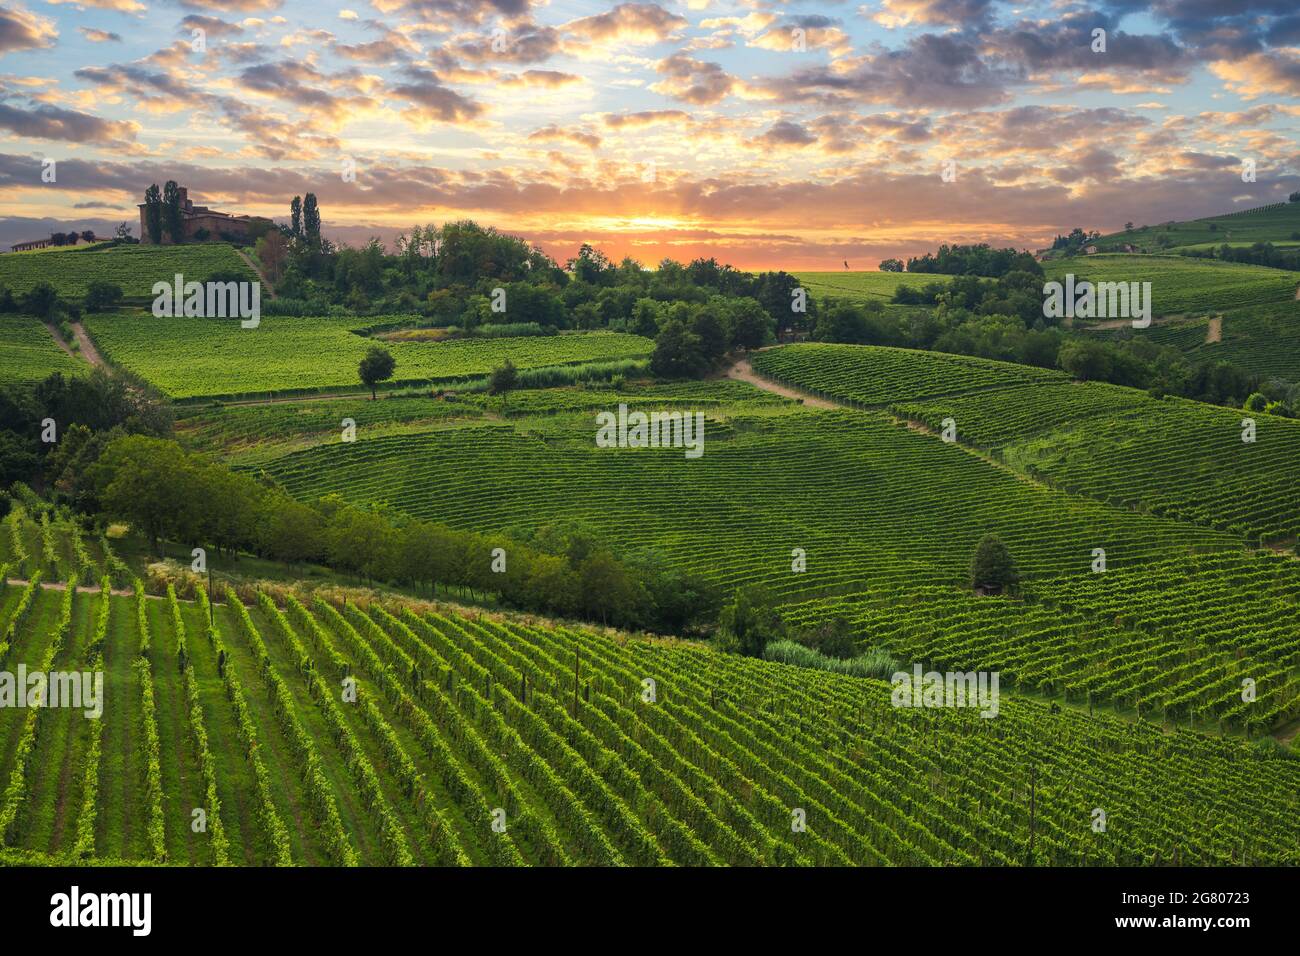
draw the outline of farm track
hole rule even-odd
[[[107,364],[91,338],[86,332],[81,322],[77,321],[70,324],[79,347],[81,358],[93,366],[102,367],[107,367]]]

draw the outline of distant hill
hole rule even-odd
[[[1226,242],[1234,246],[1248,246],[1257,242],[1267,241],[1279,246],[1300,246],[1300,203],[1281,202],[1211,217],[1146,226],[1105,236],[1093,242],[1099,252],[1125,252],[1127,246],[1133,247],[1132,251],[1151,253],[1218,246]]]

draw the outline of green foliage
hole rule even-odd
[[[371,345],[359,363],[358,374],[361,382],[372,391],[372,401],[375,397],[377,384],[391,378],[397,365],[397,361],[390,351],[382,346]]]
[[[1019,575],[1011,555],[1005,544],[994,535],[987,535],[978,542],[971,564],[971,587],[985,593],[1000,594],[1014,589],[1019,580]]]

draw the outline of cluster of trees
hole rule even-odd
[[[991,277],[999,277],[1013,271],[1032,271],[1032,267],[1037,265],[1031,253],[1010,248],[995,249],[986,243],[966,245],[941,245],[937,253],[908,258],[906,268],[908,272],[953,275],[971,275]]]
[[[85,473],[108,442],[125,435],[138,434],[161,436],[171,434],[173,418],[170,406],[141,385],[133,385],[99,367],[85,374],[66,378],[59,372],[32,386],[8,385],[0,390],[0,488],[19,482],[51,491],[82,510],[95,510],[95,501],[85,482]],[[53,422],[54,434],[48,432],[47,420]]]
[[[1295,387],[1283,381],[1268,380],[1228,362],[1209,360],[1194,362],[1174,346],[1163,346],[1126,331],[1110,339],[1064,331],[1043,315],[1042,268],[1032,260],[994,280],[967,275],[942,283],[930,283],[919,290],[900,285],[892,301],[896,304],[932,306],[928,309],[887,309],[880,303],[827,299],[818,308],[811,337],[820,341],[897,346],[975,356],[1048,368],[1060,368],[1076,378],[1146,389],[1157,395],[1170,394],[1237,408],[1255,392],[1272,413],[1287,415],[1300,404]]]
[[[1085,247],[1099,239],[1102,235],[1096,231],[1090,231],[1075,227],[1071,232],[1064,236],[1060,235],[1055,236],[1051,246],[1052,250],[1062,251],[1066,254],[1077,254]],[[1126,230],[1132,231],[1132,223],[1126,223]]]
[[[580,617],[624,627],[643,627],[681,632],[713,619],[719,600],[712,588],[652,557],[624,561],[579,527],[549,526],[537,530],[528,542],[505,535],[482,535],[413,519],[385,509],[359,508],[334,495],[306,505],[291,498],[275,485],[186,451],[172,440],[131,434],[111,440],[85,474],[91,502],[104,515],[130,522],[147,536],[155,551],[163,539],[232,555],[247,551],[292,565],[319,562],[379,582],[430,590],[435,596],[439,586],[455,586],[498,596],[506,605],[551,614]]]
[[[114,307],[122,300],[123,291],[118,284],[102,280],[94,280],[87,286],[87,292],[79,303],[66,301],[60,297],[57,289],[48,282],[39,282],[21,296],[15,296],[7,286],[0,286],[0,314],[17,313],[32,315],[44,321],[59,321],[65,318],[78,319],[82,306],[88,311],[102,311]]]
[[[1183,254],[1191,257],[1208,258],[1216,258],[1223,261],[1251,264],[1295,271],[1300,271],[1300,249],[1275,247],[1271,242],[1264,241],[1255,243],[1248,247],[1234,247],[1226,243],[1216,248],[1197,250],[1185,250]],[[1300,239],[1300,232],[1292,233],[1292,239]]]
[[[276,285],[283,309],[298,301],[311,311],[324,312],[336,306],[371,314],[420,313],[430,325],[476,331],[496,325],[534,325],[542,330],[599,329],[634,332],[654,338],[670,319],[691,324],[697,311],[711,311],[727,324],[736,313],[737,342],[761,344],[779,329],[805,328],[805,315],[791,308],[798,281],[786,272],[752,275],[710,258],[683,264],[665,258],[653,271],[629,257],[616,264],[586,243],[563,267],[525,240],[467,220],[414,228],[399,237],[391,254],[377,238],[358,248],[336,247],[319,237],[319,218],[310,194],[301,206],[291,205],[291,225],[282,231],[286,246],[264,250],[263,245],[279,246],[271,234],[257,248],[264,267]],[[722,300],[753,300],[742,304],[721,305]]]
[[[50,241],[52,245],[59,247],[67,245],[76,245],[79,241],[90,243],[96,240],[95,233],[91,230],[85,230],[79,233],[74,231],[65,233],[61,232],[52,232]]]

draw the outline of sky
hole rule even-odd
[[[290,0],[5,0],[0,3],[0,247],[72,228],[108,233],[125,220],[139,233],[137,206],[147,185],[177,179],[201,205],[286,220],[292,195],[315,192],[328,237],[357,246],[376,235],[389,244],[408,227],[468,218],[526,238],[562,262],[588,241],[616,260],[630,256],[645,264],[711,255],[742,268],[875,269],[882,258],[922,253],[944,242],[991,242],[1036,250],[1075,226],[1106,231],[1275,203],[1300,188],[1300,8],[1294,0],[1189,0],[1003,3],[998,0],[884,0],[874,3],[749,0],[603,4],[562,0],[347,0],[346,5]]]

